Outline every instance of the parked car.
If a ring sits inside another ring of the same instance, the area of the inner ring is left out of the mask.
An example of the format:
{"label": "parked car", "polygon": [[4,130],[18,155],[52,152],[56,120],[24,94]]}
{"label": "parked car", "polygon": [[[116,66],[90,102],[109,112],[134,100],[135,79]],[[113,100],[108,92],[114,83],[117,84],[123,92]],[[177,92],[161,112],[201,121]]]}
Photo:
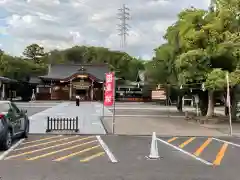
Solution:
{"label": "parked car", "polygon": [[27,115],[27,111],[25,110],[20,110],[16,105],[16,104],[10,101],[0,101],[0,149],[6,150],[10,148],[14,139],[17,138],[26,138],[28,137],[29,129],[29,119]]}

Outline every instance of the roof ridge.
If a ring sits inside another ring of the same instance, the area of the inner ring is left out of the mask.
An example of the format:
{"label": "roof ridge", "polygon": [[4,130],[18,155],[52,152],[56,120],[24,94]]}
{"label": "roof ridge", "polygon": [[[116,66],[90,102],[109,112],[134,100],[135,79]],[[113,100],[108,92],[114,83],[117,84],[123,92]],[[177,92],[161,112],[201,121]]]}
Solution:
{"label": "roof ridge", "polygon": [[109,64],[105,63],[84,63],[80,64],[79,62],[79,64],[65,63],[61,63],[57,64],[50,64],[53,66],[59,65],[60,66],[65,66],[63,65],[70,66],[106,66]]}

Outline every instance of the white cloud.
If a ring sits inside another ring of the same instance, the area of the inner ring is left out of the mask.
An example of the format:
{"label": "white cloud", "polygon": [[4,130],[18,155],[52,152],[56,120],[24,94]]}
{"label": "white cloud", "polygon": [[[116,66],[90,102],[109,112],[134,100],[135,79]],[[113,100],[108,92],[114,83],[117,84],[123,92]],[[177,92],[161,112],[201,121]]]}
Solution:
{"label": "white cloud", "polygon": [[129,22],[130,28],[129,35],[127,39],[128,46],[125,50],[132,55],[148,58],[152,55],[152,50],[163,42],[163,36],[167,27],[173,23],[176,18],[177,13],[183,9],[193,5],[200,8],[208,8],[209,0],[198,1],[186,0],[182,0],[180,4],[178,0],[140,0],[136,1],[118,0],[104,0],[100,1],[92,0],[0,0],[0,35],[9,35],[3,41],[0,39],[4,50],[9,51],[13,54],[18,55],[22,52],[26,45],[33,43],[37,43],[41,44],[48,50],[58,48],[66,48],[77,44],[82,45],[104,46],[114,49],[120,49],[120,38],[117,31],[117,24],[119,21],[117,17],[118,10],[124,2],[130,10],[130,18]]}

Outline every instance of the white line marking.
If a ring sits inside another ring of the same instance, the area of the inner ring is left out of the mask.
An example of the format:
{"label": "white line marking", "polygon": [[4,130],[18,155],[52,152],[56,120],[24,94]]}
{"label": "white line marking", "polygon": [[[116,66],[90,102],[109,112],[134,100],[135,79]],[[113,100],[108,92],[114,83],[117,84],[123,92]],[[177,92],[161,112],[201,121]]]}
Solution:
{"label": "white line marking", "polygon": [[108,156],[111,161],[111,162],[115,163],[118,162],[116,158],[115,157],[106,144],[102,139],[100,136],[96,136],[97,139],[104,150]]}
{"label": "white line marking", "polygon": [[23,106],[19,105],[20,108],[35,108],[44,107],[49,108],[54,106],[48,106],[50,105],[46,106],[42,106],[38,105],[34,106]]}
{"label": "white line marking", "polygon": [[[125,114],[126,115],[122,114],[120,115],[115,115],[115,117],[170,117],[177,118],[181,117],[181,118],[185,116],[181,115],[183,116],[178,116],[176,115],[177,116],[169,114],[163,115],[152,115],[144,114],[146,115],[142,114],[139,115],[135,114],[137,115]],[[109,117],[107,116],[112,116],[112,114],[107,114],[104,116]]]}
{"label": "white line marking", "polygon": [[[130,106],[128,107],[124,106],[126,107],[122,107],[116,106],[115,109],[117,110],[158,110],[169,111],[167,110],[177,112],[176,107],[166,107],[168,106],[162,107],[158,107],[160,106],[155,107],[149,106],[151,107],[130,107]],[[192,111],[190,110],[194,111],[194,108],[187,108],[184,110],[188,110]],[[113,109],[115,108],[110,107],[107,109]]]}
{"label": "white line marking", "polygon": [[182,149],[167,142],[159,138],[156,139],[163,143],[172,147],[175,149],[176,149],[181,152],[197,160],[202,162],[203,163],[207,165],[213,165],[213,164],[209,162],[194,155]]}
{"label": "white line marking", "polygon": [[2,154],[0,156],[0,160],[4,160],[7,155],[21,144],[25,139],[22,139],[20,140],[12,146],[6,151]]}
{"label": "white line marking", "polygon": [[238,144],[227,141],[215,138],[211,138],[217,141],[226,143],[237,147],[240,147],[240,144]]}

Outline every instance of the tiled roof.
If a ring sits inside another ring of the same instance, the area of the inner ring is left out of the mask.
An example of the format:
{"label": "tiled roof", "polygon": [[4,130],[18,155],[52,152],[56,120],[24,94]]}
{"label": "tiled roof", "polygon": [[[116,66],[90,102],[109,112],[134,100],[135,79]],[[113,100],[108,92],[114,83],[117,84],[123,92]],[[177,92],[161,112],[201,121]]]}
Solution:
{"label": "tiled roof", "polygon": [[17,82],[17,80],[11,79],[6,77],[0,76],[0,81],[7,83],[13,82]]}
{"label": "tiled roof", "polygon": [[106,64],[53,64],[55,65],[51,65],[50,73],[44,76],[40,76],[40,78],[49,79],[64,79],[69,77],[76,73],[82,73],[81,68],[83,68],[84,72],[90,74],[98,79],[103,81],[105,78],[105,72],[106,74],[109,70],[108,69],[108,65]]}
{"label": "tiled roof", "polygon": [[37,84],[41,83],[41,79],[40,79],[37,77],[30,77],[29,83],[32,84]]}

